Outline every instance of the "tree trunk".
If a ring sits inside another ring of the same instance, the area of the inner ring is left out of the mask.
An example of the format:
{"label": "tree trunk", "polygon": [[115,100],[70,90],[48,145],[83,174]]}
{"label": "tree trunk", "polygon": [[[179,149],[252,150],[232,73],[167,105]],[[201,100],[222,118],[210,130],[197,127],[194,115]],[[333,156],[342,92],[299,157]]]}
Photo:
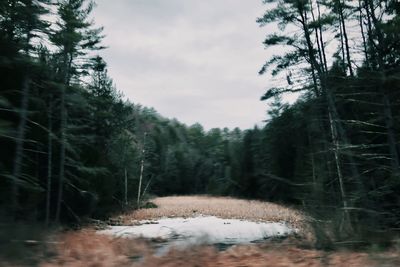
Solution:
{"label": "tree trunk", "polygon": [[142,182],[144,169],[145,150],[146,137],[147,133],[145,131],[144,135],[144,139],[142,152],[142,156],[140,172],[139,183],[138,189],[137,202],[137,206],[139,209],[140,205],[140,198]]}
{"label": "tree trunk", "polygon": [[311,69],[312,75],[314,92],[317,97],[320,95],[319,89],[318,88],[318,84],[316,74],[315,72],[320,73],[317,62],[313,53],[314,50],[312,46],[310,38],[308,29],[306,24],[307,24],[306,18],[302,11],[303,10],[299,10],[302,20],[303,29],[307,43],[308,49],[308,54],[310,62]]}
{"label": "tree trunk", "polygon": [[362,9],[361,0],[359,0],[359,21],[360,31],[362,36],[364,53],[365,58],[365,62],[368,68],[370,67],[370,65],[368,53],[367,44],[364,30],[363,21],[363,16]]}
{"label": "tree trunk", "polygon": [[[366,12],[367,17],[367,24],[368,42],[371,50],[372,49],[377,49],[373,39],[373,33],[372,24],[371,13],[369,9],[369,5],[368,2],[370,1],[364,1],[364,8]],[[378,62],[376,58],[376,54],[373,50],[371,54],[370,52],[371,64],[371,69],[376,69]]]}
{"label": "tree trunk", "polygon": [[124,195],[125,205],[128,205],[128,178],[126,166],[124,172],[125,176],[124,191]]}
{"label": "tree trunk", "polygon": [[65,86],[63,86],[61,90],[60,114],[60,122],[61,120],[60,127],[60,163],[59,170],[58,191],[57,204],[55,220],[58,224],[59,220],[60,222],[61,206],[63,198],[64,170],[65,172],[65,153],[66,131],[66,121],[67,119],[65,103]]}
{"label": "tree trunk", "polygon": [[63,77],[63,81],[64,85],[61,87],[60,106],[60,155],[59,178],[57,203],[56,214],[55,219],[58,224],[60,220],[61,211],[61,207],[63,199],[63,191],[65,171],[65,157],[66,135],[67,119],[66,94],[66,90],[69,86],[71,77],[71,70],[73,59],[73,57],[64,51],[63,58],[63,63],[65,64],[64,68]]}
{"label": "tree trunk", "polygon": [[[321,47],[319,33],[318,28],[321,28],[317,26],[315,26],[315,38],[317,45],[318,53],[321,66],[325,66],[324,65],[324,61],[322,53],[322,49]],[[312,18],[314,25],[316,25],[316,21],[314,13],[314,9],[313,5],[312,0],[310,0],[310,7]],[[325,68],[323,67],[322,68],[322,69],[325,73]],[[320,23],[320,22],[321,21],[317,22]]]}
{"label": "tree trunk", "polygon": [[[324,42],[323,39],[322,26],[320,22],[318,29],[319,28],[320,35],[319,33],[321,47],[322,51],[323,59],[324,59],[323,64],[326,72],[328,71],[326,55]],[[318,16],[318,20],[321,21],[321,14],[319,1],[317,1]]]}
{"label": "tree trunk", "polygon": [[[332,109],[333,104],[328,104],[328,113],[330,125],[331,134],[333,145],[333,150],[334,154],[335,162],[339,184],[341,196],[343,209],[343,214],[342,221],[340,227],[341,233],[344,229],[348,233],[352,228],[349,214],[348,205],[348,200],[346,192],[344,183],[344,179],[342,170],[341,165],[340,148],[341,150],[340,143],[336,123],[337,119],[335,113]],[[331,103],[333,100],[328,92],[327,97],[327,101]]]}
{"label": "tree trunk", "polygon": [[340,46],[342,57],[342,68],[344,72],[346,72],[345,61],[345,56],[344,43],[343,34],[342,25],[341,21],[339,21],[339,25],[340,41]]}
{"label": "tree trunk", "polygon": [[137,200],[137,206],[139,209],[140,205],[140,198],[142,182],[143,177],[144,165],[144,159],[141,160],[141,165],[139,181],[138,191]]}
{"label": "tree trunk", "polygon": [[[346,55],[347,63],[350,74],[350,76],[354,77],[354,73],[353,71],[351,62],[350,51],[349,47],[348,38],[345,21],[343,9],[343,6],[341,0],[339,0],[339,10],[340,18],[342,26],[342,30],[343,34],[345,47],[346,51]],[[344,58],[343,59],[344,61]]]}
{"label": "tree trunk", "polygon": [[50,220],[50,209],[51,197],[52,177],[52,126],[52,115],[51,117],[52,111],[52,99],[49,100],[48,119],[48,153],[47,172],[47,176],[46,197],[46,213],[45,222],[48,227]]}
{"label": "tree trunk", "polygon": [[385,117],[385,121],[387,132],[387,136],[391,158],[391,164],[393,172],[397,174],[400,171],[399,152],[397,148],[397,144],[395,136],[394,127],[394,123],[389,96],[384,91],[383,95],[384,113]]}
{"label": "tree trunk", "polygon": [[15,155],[13,165],[13,170],[12,177],[13,175],[11,194],[11,200],[12,210],[15,216],[17,211],[19,207],[19,180],[21,175],[21,171],[23,162],[24,152],[24,142],[26,130],[27,115],[27,111],[29,103],[30,87],[30,79],[27,73],[23,77],[20,113],[19,114],[19,122],[17,130],[16,145]]}

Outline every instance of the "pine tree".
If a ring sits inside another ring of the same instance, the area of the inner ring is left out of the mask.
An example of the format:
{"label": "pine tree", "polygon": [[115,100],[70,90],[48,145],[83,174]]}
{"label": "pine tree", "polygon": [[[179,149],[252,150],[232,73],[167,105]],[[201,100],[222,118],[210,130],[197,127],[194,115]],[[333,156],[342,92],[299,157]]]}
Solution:
{"label": "pine tree", "polygon": [[60,59],[58,74],[59,82],[65,85],[61,88],[60,97],[60,119],[61,123],[60,130],[60,140],[61,144],[60,151],[59,179],[58,184],[58,196],[56,214],[56,221],[60,220],[61,206],[63,198],[63,191],[65,171],[65,163],[66,157],[65,155],[67,120],[66,90],[70,87],[72,79],[76,81],[85,73],[85,65],[79,64],[77,59],[85,59],[90,51],[102,49],[103,47],[99,46],[103,36],[101,34],[102,28],[94,28],[88,17],[94,6],[93,1],[79,0],[62,0],[58,2],[58,10],[59,20],[57,23],[57,28],[50,38],[53,44],[59,48],[58,54]]}

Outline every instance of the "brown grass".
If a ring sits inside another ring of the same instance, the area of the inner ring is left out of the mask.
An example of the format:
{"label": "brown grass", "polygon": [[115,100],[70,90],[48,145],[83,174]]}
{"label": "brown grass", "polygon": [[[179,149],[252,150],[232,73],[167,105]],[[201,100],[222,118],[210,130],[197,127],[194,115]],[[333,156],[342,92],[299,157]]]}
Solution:
{"label": "brown grass", "polygon": [[39,265],[41,267],[53,267],[58,266],[75,267],[135,267],[139,266],[150,267],[168,267],[172,266],[187,267],[212,267],[216,266],[225,267],[245,266],[252,267],[281,267],[286,266],[309,267],[323,267],[327,266],[348,267],[398,266],[400,262],[399,254],[386,252],[379,255],[380,260],[365,253],[343,251],[327,253],[322,251],[302,249],[286,244],[248,245],[234,246],[225,251],[221,252],[210,246],[194,247],[183,250],[170,250],[167,254],[160,257],[154,255],[150,243],[143,240],[133,239],[115,239],[102,235],[98,235],[91,231],[81,231],[63,234],[59,236],[60,245],[56,246],[57,257]]}
{"label": "brown grass", "polygon": [[276,247],[272,246],[265,248],[258,246],[236,246],[220,253],[209,247],[199,248],[195,250],[177,251],[170,251],[166,256],[158,258],[152,257],[146,260],[142,266],[182,266],[193,267],[197,266],[212,267],[217,266],[226,267],[231,266],[270,267],[289,266],[308,267],[315,267],[336,266],[341,267],[376,266],[376,263],[370,260],[367,254],[359,253],[336,253],[329,255],[325,255],[321,252],[313,250],[307,250],[290,247]]}
{"label": "brown grass", "polygon": [[106,266],[115,267],[119,266],[123,267],[128,266],[133,266],[134,260],[152,253],[152,251],[147,241],[140,239],[127,239],[113,238],[108,236],[96,234],[94,231],[88,230],[87,230],[62,234],[57,237],[58,243],[53,249],[56,255],[55,257],[39,265],[41,267],[52,267],[56,266],[75,267],[101,267]]}
{"label": "brown grass", "polygon": [[296,227],[302,224],[305,218],[301,212],[279,205],[271,203],[251,200],[244,200],[225,197],[193,196],[175,196],[173,197],[164,197],[156,198],[151,201],[158,206],[157,208],[137,210],[129,214],[121,216],[125,224],[134,224],[139,220],[157,219],[163,217],[193,217],[199,215],[208,215],[215,216],[226,219],[234,218],[256,221],[286,222]]}

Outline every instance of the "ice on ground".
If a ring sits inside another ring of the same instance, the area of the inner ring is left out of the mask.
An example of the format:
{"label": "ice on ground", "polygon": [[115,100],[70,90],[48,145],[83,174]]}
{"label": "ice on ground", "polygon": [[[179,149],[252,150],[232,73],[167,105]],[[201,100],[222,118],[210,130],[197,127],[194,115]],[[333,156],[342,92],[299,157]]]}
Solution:
{"label": "ice on ground", "polygon": [[166,218],[160,219],[151,224],[144,224],[136,226],[113,226],[106,230],[100,231],[103,234],[108,234],[121,237],[130,237],[159,238],[172,241],[173,239],[178,244],[188,244],[205,243],[214,244],[218,243],[229,244],[248,243],[274,236],[285,236],[295,231],[283,223],[274,223],[256,222],[234,219],[223,219],[212,216],[201,216],[192,218]]}

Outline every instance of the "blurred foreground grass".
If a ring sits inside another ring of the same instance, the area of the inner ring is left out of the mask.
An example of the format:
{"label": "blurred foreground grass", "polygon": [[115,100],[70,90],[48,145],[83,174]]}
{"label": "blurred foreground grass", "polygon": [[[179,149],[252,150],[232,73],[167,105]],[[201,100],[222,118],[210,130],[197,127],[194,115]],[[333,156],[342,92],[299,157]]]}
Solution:
{"label": "blurred foreground grass", "polygon": [[77,267],[127,267],[144,266],[148,267],[161,266],[209,267],[214,266],[263,266],[267,267],[284,266],[313,266],[317,267],[330,266],[349,267],[400,266],[400,259],[398,251],[394,249],[383,251],[356,252],[347,250],[325,251],[303,248],[298,244],[293,243],[290,239],[285,241],[253,245],[241,245],[233,246],[224,251],[218,251],[214,246],[198,246],[187,248],[183,250],[173,249],[161,256],[154,255],[154,249],[149,240],[137,239],[113,238],[109,236],[96,234],[94,230],[79,230],[52,235],[51,239],[41,239],[36,243],[22,242],[13,244],[13,249],[2,242],[2,257],[0,266],[29,266],[52,267],[56,266]]}

